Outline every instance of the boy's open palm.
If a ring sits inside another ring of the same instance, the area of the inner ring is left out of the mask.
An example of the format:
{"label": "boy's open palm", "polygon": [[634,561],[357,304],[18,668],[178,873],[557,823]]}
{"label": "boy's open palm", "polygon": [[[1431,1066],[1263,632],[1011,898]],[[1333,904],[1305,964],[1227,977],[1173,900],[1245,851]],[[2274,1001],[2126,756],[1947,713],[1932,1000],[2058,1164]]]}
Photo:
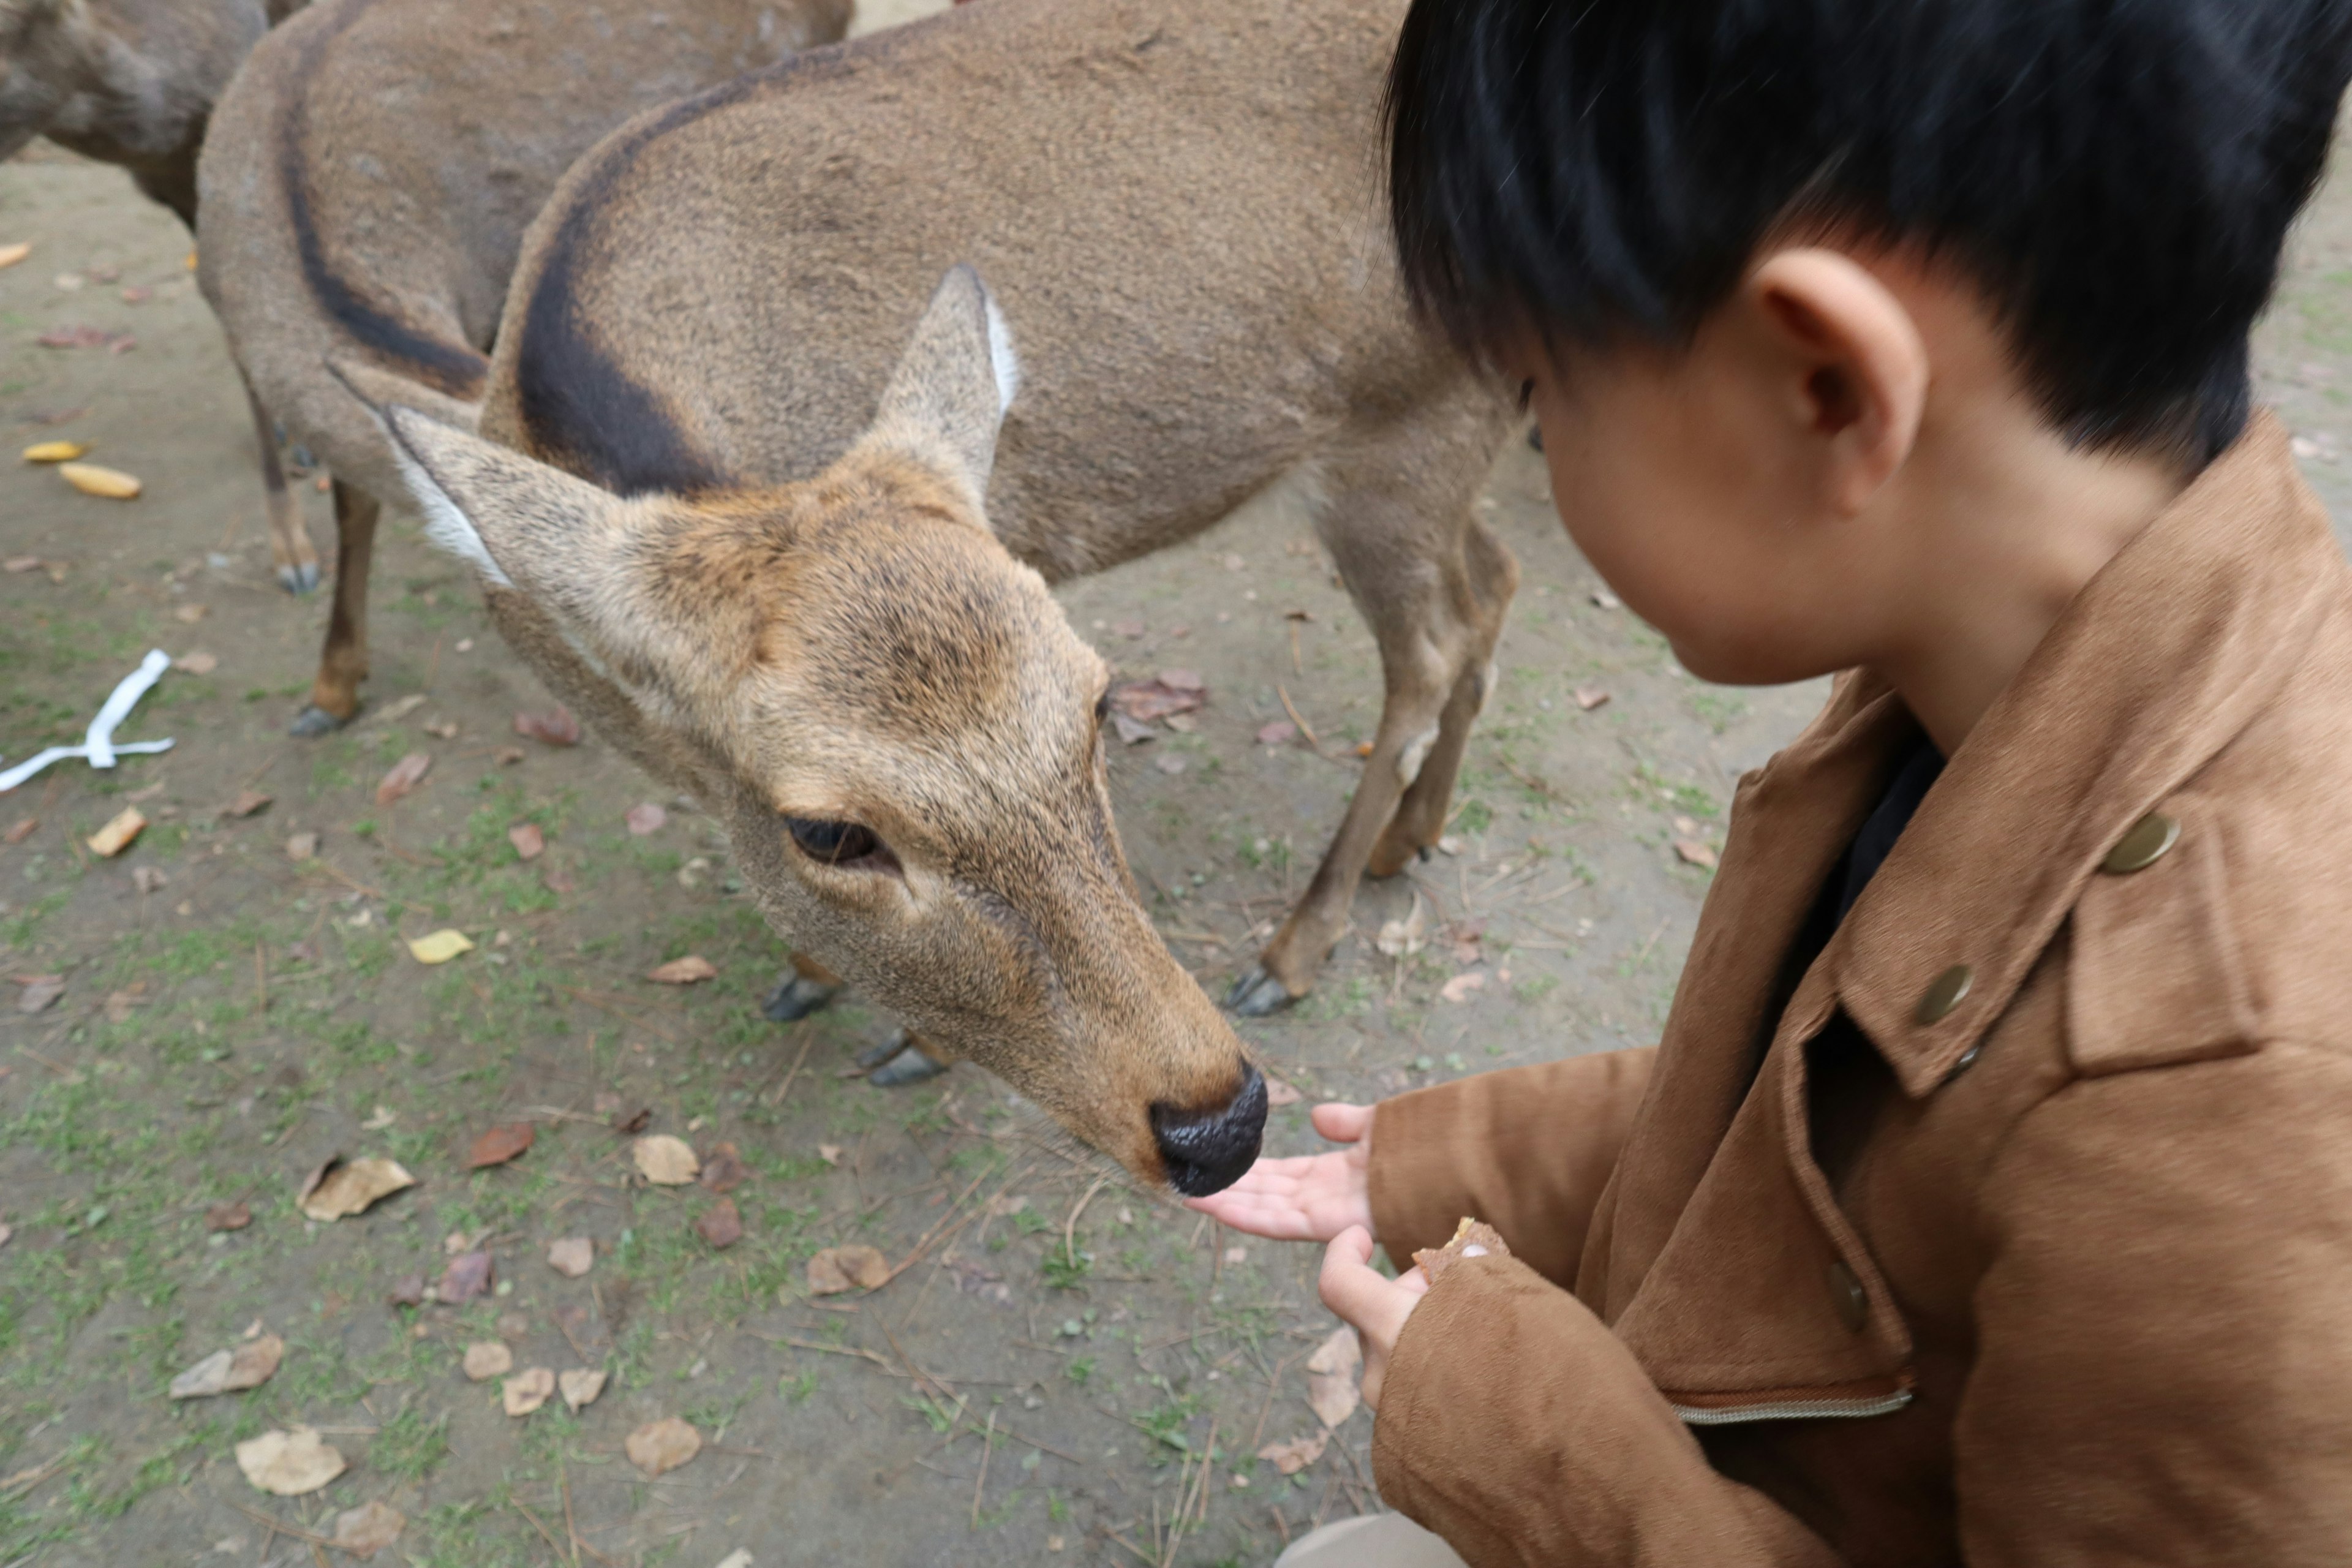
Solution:
{"label": "boy's open palm", "polygon": [[1187,1203],[1229,1227],[1271,1239],[1329,1242],[1354,1226],[1371,1230],[1367,1174],[1373,1108],[1332,1101],[1315,1107],[1311,1120],[1325,1139],[1349,1146],[1326,1154],[1280,1159],[1261,1158],[1230,1188]]}

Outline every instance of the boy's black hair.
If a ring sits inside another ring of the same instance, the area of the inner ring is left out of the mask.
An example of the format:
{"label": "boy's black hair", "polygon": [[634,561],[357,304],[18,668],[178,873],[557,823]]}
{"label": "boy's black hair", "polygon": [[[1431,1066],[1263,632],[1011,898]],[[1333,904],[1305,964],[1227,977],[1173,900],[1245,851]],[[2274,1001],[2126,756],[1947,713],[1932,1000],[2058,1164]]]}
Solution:
{"label": "boy's black hair", "polygon": [[2248,331],[2272,289],[2287,226],[2317,183],[2352,62],[2352,0],[1413,0],[1387,85],[1391,223],[1414,306],[1475,355],[1531,331],[1558,350],[1637,340],[1678,344],[1735,289],[1760,242],[1781,224],[1821,222],[1955,262],[2002,316],[2024,372],[2055,425],[2084,447],[2171,449],[2200,466],[2237,437],[2249,409]]}

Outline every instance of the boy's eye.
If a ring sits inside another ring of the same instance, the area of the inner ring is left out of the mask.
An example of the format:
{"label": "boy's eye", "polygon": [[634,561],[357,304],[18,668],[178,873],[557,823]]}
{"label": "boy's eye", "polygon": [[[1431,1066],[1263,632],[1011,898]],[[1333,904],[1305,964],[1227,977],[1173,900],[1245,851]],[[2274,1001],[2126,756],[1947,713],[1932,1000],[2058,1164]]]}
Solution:
{"label": "boy's eye", "polygon": [[1520,414],[1527,413],[1531,405],[1535,384],[1531,378],[1521,383],[1517,396],[1517,409]]}

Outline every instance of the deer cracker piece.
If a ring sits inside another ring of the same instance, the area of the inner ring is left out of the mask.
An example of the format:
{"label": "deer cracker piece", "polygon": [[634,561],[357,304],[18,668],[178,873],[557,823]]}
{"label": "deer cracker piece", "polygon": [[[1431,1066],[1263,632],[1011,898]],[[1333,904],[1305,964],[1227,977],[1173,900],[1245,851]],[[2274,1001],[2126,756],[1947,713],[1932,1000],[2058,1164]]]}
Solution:
{"label": "deer cracker piece", "polygon": [[1412,1261],[1433,1283],[1445,1268],[1463,1258],[1489,1255],[1510,1256],[1510,1250],[1498,1232],[1490,1226],[1465,1215],[1461,1219],[1452,1239],[1441,1249],[1418,1249],[1412,1255]]}

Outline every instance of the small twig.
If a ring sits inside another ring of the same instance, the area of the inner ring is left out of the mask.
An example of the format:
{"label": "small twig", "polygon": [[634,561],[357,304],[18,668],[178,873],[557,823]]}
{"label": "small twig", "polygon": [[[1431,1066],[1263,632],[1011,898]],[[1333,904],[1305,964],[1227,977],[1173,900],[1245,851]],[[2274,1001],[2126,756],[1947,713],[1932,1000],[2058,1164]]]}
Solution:
{"label": "small twig", "polygon": [[983,1490],[992,1452],[992,1443],[996,1422],[996,1414],[992,1408],[983,1437],[983,1452],[982,1463],[975,1482],[971,1510],[970,1529],[976,1532]]}
{"label": "small twig", "polygon": [[[560,1562],[565,1561],[567,1555],[562,1545],[541,1521],[517,1499],[509,1496],[509,1504],[523,1516],[546,1541]],[[572,1556],[571,1560],[576,1563],[576,1556]]]}
{"label": "small twig", "polygon": [[592,1006],[612,1014],[649,1031],[673,1045],[680,1043],[677,1037],[656,1025],[594,993],[557,983],[554,987]]}
{"label": "small twig", "polygon": [[[567,1534],[571,1542],[572,1568],[579,1568],[579,1555],[582,1543],[576,1529],[568,1479],[568,1467],[559,1469]],[[436,650],[437,656],[438,645],[436,640]]]}
{"label": "small twig", "polygon": [[216,1493],[215,1498],[252,1520],[290,1538],[319,1546],[331,1546],[335,1544],[331,1539],[315,1534],[283,1521],[274,1516],[249,1507],[230,1497]]}
{"label": "small twig", "polygon": [[804,1063],[812,1047],[815,1032],[808,1029],[803,1029],[803,1044],[791,1068],[777,1089],[763,1102],[772,1109],[782,1103]]}
{"label": "small twig", "polygon": [[1314,730],[1295,705],[1283,686],[1277,682],[1277,693],[1285,710],[1317,754],[1324,755],[1324,748]]}
{"label": "small twig", "polygon": [[1065,1262],[1075,1265],[1076,1258],[1074,1240],[1075,1224],[1091,1200],[1108,1181],[1109,1176],[1099,1176],[1076,1204],[1066,1222]]}
{"label": "small twig", "polygon": [[257,1006],[257,1011],[266,1015],[268,1004],[265,948],[262,941],[257,940],[254,951]]}

